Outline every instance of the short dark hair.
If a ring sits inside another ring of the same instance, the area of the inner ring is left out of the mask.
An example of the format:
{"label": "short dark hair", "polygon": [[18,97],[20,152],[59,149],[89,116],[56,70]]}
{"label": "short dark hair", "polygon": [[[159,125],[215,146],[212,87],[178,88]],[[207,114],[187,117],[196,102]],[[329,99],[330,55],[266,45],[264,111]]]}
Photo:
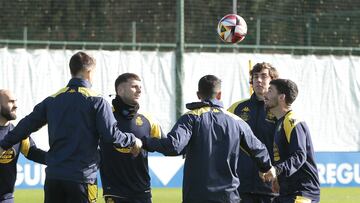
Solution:
{"label": "short dark hair", "polygon": [[254,83],[253,82],[253,75],[256,73],[260,72],[264,69],[268,69],[269,71],[269,75],[271,78],[271,80],[276,79],[279,77],[278,71],[277,71],[275,67],[273,67],[270,63],[262,62],[263,63],[258,63],[254,65],[251,71],[249,72],[250,76],[250,84]]}
{"label": "short dark hair", "polygon": [[204,99],[211,99],[215,98],[217,92],[218,93],[221,89],[221,80],[215,76],[213,75],[205,75],[199,80],[198,87],[198,92],[203,98]]}
{"label": "short dark hair", "polygon": [[285,94],[285,100],[286,104],[290,106],[295,100],[297,98],[298,92],[298,88],[296,84],[292,81],[288,79],[277,79],[270,81],[270,85],[272,85],[276,87],[277,91],[281,94]]}
{"label": "short dark hair", "polygon": [[140,77],[137,75],[133,73],[124,73],[120,75],[119,75],[117,79],[115,81],[115,93],[117,90],[117,86],[118,88],[119,84],[126,82],[129,80],[134,80],[141,81]]}
{"label": "short dark hair", "polygon": [[72,76],[74,76],[78,74],[81,71],[85,69],[91,68],[94,64],[95,66],[95,61],[92,57],[87,54],[83,52],[78,52],[72,56],[69,63],[70,71]]}

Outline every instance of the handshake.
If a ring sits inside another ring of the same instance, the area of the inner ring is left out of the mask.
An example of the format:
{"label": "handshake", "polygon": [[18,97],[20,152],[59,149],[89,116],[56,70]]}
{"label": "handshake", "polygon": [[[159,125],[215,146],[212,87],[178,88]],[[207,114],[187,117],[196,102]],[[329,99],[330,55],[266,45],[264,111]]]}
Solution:
{"label": "handshake", "polygon": [[135,140],[135,144],[131,147],[130,153],[135,157],[137,157],[141,151],[141,149],[143,145],[142,141],[140,139],[136,138]]}
{"label": "handshake", "polygon": [[268,171],[265,173],[259,172],[259,175],[263,182],[272,182],[272,188],[273,192],[279,192],[279,186],[277,178],[276,170],[274,166],[272,166],[269,171]]}

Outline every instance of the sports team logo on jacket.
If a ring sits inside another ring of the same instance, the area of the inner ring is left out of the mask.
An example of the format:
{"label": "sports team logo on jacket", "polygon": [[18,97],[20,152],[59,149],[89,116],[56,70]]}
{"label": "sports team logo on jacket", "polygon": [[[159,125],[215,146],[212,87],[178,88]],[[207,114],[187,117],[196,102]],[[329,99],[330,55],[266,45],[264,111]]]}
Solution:
{"label": "sports team logo on jacket", "polygon": [[245,121],[248,121],[250,118],[250,111],[249,107],[244,107],[241,111],[240,115],[238,116],[241,118]]}
{"label": "sports team logo on jacket", "polygon": [[16,152],[14,148],[9,148],[11,149],[6,150],[2,156],[0,156],[0,163],[4,164],[9,163],[15,158],[16,154]]}
{"label": "sports team logo on jacket", "polygon": [[135,124],[138,126],[142,126],[143,124],[143,122],[140,116],[138,116],[135,121]]}
{"label": "sports team logo on jacket", "polygon": [[289,121],[290,126],[293,127],[295,126],[296,120],[297,119],[290,118]]}

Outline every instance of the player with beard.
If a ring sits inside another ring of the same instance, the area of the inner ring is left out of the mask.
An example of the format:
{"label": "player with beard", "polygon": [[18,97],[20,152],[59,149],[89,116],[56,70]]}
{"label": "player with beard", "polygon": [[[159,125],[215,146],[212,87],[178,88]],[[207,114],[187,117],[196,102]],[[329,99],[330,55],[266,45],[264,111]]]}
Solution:
{"label": "player with beard", "polygon": [[[37,148],[33,140],[29,137],[28,137],[5,151],[0,157],[0,203],[14,203],[14,195],[13,195],[17,172],[16,166],[20,152],[29,159],[42,164],[45,164],[45,156],[46,152],[41,150]],[[7,133],[15,127],[10,121],[16,119],[16,109],[17,111],[16,99],[12,92],[8,90],[1,89],[0,92],[0,141]]]}
{"label": "player with beard", "polygon": [[93,203],[97,201],[97,175],[100,159],[98,148],[100,140],[111,143],[118,147],[132,147],[131,152],[136,156],[141,150],[141,141],[132,134],[121,132],[116,126],[116,120],[113,115],[111,107],[107,101],[91,89],[95,77],[96,65],[96,60],[85,52],[77,52],[70,58],[69,67],[71,78],[66,86],[52,95],[47,97],[35,106],[32,112],[18,122],[16,127],[7,134],[0,142],[0,154],[14,145],[27,137],[30,133],[35,132],[47,124],[49,143],[49,149],[46,155],[46,175],[44,189],[45,195],[44,202],[49,203],[61,203],[65,202],[88,203]]}
{"label": "player with beard", "polygon": [[[265,95],[265,102],[266,108],[270,110],[277,118],[276,129],[274,137],[274,166],[276,170],[277,180],[273,186],[280,186],[279,191],[279,196],[275,200],[276,203],[316,203],[320,201],[320,187],[318,174],[310,132],[306,123],[297,116],[292,110],[291,106],[298,94],[298,89],[296,84],[290,80],[282,79],[277,79],[270,82],[270,86],[268,91]],[[264,179],[268,179],[266,174]]]}
{"label": "player with beard", "polygon": [[[273,158],[272,148],[273,150],[273,139],[275,128],[275,117],[270,112],[265,110],[264,99],[264,95],[268,90],[270,81],[278,77],[278,72],[271,64],[263,62],[264,63],[257,63],[250,72],[250,83],[254,90],[254,92],[249,99],[242,100],[235,103],[227,110],[235,114],[248,123],[255,136],[263,143],[264,143],[269,153],[271,158]],[[271,183],[262,181],[258,175],[259,170],[257,166],[246,152],[243,149],[240,154],[238,165],[238,173],[241,183],[238,189],[239,191],[242,203],[271,203],[277,194],[272,191],[271,187]]]}
{"label": "player with beard", "polygon": [[[151,203],[151,195],[150,180],[148,164],[148,154],[144,149],[137,157],[133,157],[130,153],[130,148],[116,148],[110,143],[105,143],[100,141],[101,155],[101,165],[100,170],[103,189],[103,195],[107,203]],[[159,124],[154,122],[152,118],[148,115],[142,114],[138,112],[139,108],[139,101],[141,94],[141,80],[138,75],[131,73],[124,73],[116,79],[115,84],[116,98],[112,100],[114,111],[114,115],[117,121],[117,126],[121,131],[135,134],[135,136],[141,139],[145,137],[149,137],[158,138],[163,137]]]}

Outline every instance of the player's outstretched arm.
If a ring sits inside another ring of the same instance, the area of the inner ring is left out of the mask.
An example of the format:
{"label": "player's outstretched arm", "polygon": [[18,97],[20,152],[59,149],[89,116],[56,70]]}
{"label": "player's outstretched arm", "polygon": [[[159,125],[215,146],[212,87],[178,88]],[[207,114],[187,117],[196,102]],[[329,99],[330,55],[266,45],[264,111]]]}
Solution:
{"label": "player's outstretched arm", "polygon": [[28,159],[41,164],[45,164],[46,166],[46,154],[47,152],[37,147],[35,143],[32,139],[33,138],[29,137],[21,141],[21,146],[20,150],[23,155]]}
{"label": "player's outstretched arm", "polygon": [[48,98],[43,101],[35,106],[32,112],[24,118],[19,121],[19,122],[14,129],[9,132],[4,138],[4,139],[0,141],[0,147],[4,149],[2,150],[6,150],[8,149],[17,143],[18,143],[29,136],[32,133],[38,130],[47,123],[46,112],[46,104],[47,100],[52,98]]}
{"label": "player's outstretched arm", "polygon": [[259,141],[253,133],[250,127],[244,122],[242,122],[242,130],[240,136],[240,145],[250,156],[256,163],[258,165],[260,172],[264,173],[268,172],[271,168],[271,162],[270,157],[265,145],[260,141]]}
{"label": "player's outstretched arm", "polygon": [[117,126],[117,122],[113,114],[110,104],[102,98],[98,98],[96,105],[95,103],[96,119],[96,127],[100,136],[100,140],[101,139],[106,143],[113,143],[115,147],[120,148],[125,148],[134,146],[136,143],[136,137],[131,133],[125,133],[119,130]]}
{"label": "player's outstretched arm", "polygon": [[143,138],[144,149],[151,151],[156,151],[168,156],[174,156],[182,154],[188,143],[190,139],[192,134],[193,116],[193,115],[186,114],[181,117],[173,127],[171,131],[169,132],[165,138],[158,139],[154,138]]}

